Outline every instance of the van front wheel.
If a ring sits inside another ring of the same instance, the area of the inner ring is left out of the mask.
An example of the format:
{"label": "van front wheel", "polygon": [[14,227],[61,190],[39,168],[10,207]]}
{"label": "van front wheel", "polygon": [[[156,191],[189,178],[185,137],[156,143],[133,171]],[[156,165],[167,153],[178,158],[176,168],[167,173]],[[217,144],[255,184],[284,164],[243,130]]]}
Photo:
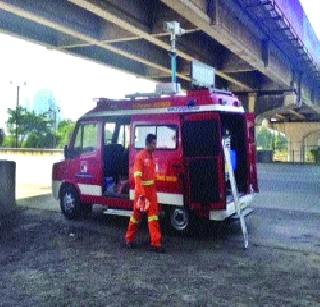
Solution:
{"label": "van front wheel", "polygon": [[80,217],[81,213],[81,205],[79,196],[77,192],[74,188],[70,186],[65,186],[61,192],[60,199],[60,204],[62,213],[64,214],[67,219],[76,219]]}

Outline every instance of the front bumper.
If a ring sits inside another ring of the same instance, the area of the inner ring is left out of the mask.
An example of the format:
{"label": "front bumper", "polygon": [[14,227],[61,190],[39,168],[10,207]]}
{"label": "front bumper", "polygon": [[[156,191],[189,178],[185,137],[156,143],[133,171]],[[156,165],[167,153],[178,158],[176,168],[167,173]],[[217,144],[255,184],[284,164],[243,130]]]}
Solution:
{"label": "front bumper", "polygon": [[53,180],[52,181],[52,193],[53,197],[57,200],[59,199],[59,194],[62,182],[63,181]]}

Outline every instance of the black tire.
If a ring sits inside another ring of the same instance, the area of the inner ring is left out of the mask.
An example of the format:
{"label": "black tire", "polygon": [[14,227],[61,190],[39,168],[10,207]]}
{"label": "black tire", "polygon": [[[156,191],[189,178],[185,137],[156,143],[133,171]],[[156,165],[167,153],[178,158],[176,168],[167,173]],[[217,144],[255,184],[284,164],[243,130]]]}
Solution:
{"label": "black tire", "polygon": [[82,211],[82,207],[80,201],[80,199],[78,193],[73,186],[66,186],[62,188],[60,195],[60,204],[61,210],[65,217],[70,220],[74,219],[78,219],[81,215]]}
{"label": "black tire", "polygon": [[167,217],[167,221],[166,224],[170,226],[170,230],[174,230],[174,233],[183,235],[190,234],[193,230],[193,216],[186,208],[182,207],[173,207],[168,209],[166,213]]}

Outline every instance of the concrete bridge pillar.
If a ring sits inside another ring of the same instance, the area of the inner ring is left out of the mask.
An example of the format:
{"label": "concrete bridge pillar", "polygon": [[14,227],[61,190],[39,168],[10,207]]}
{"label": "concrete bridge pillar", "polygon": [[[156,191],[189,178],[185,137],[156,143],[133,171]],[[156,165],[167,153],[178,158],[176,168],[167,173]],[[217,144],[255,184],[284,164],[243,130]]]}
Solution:
{"label": "concrete bridge pillar", "polygon": [[294,134],[289,137],[288,150],[288,161],[291,162],[304,162],[304,154],[303,137],[300,136],[302,135],[296,135]]}
{"label": "concrete bridge pillar", "polygon": [[284,95],[284,106],[296,105],[297,103],[297,95],[294,93],[288,93]]}
{"label": "concrete bridge pillar", "polygon": [[[280,132],[285,134],[288,138],[288,162],[304,162],[305,148],[305,141],[306,137],[312,133],[319,132],[319,140],[320,138],[320,123],[308,122],[289,122],[285,123],[281,123],[273,124],[273,128]],[[313,145],[318,145],[317,143]]]}
{"label": "concrete bridge pillar", "polygon": [[256,108],[257,100],[257,93],[249,93],[248,96],[248,111],[251,112],[255,112]]}

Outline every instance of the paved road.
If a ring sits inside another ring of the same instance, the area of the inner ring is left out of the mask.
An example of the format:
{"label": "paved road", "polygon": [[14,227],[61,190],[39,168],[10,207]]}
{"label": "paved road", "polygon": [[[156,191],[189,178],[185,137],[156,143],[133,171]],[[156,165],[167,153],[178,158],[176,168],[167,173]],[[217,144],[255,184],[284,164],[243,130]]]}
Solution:
{"label": "paved road", "polygon": [[258,170],[259,183],[261,192],[256,199],[256,205],[259,207],[291,210],[295,211],[320,213],[320,203],[319,199],[320,195],[320,166],[297,166],[278,164],[260,164]]}
{"label": "paved road", "polygon": [[260,244],[264,244],[280,246],[287,248],[298,248],[302,250],[310,250],[320,252],[320,167],[316,166],[298,166],[278,164],[260,164],[258,169],[259,173],[260,194],[256,196],[254,204],[257,209],[250,222],[252,229],[251,234],[251,238]]}
{"label": "paved road", "polygon": [[115,217],[104,218],[97,207],[92,218],[85,221],[66,221],[58,211],[58,205],[46,196],[20,201],[19,214],[0,229],[0,305],[15,306],[35,305],[114,306],[161,306],[170,304],[174,306],[262,306],[299,306],[303,305],[314,306],[320,305],[320,215],[317,200],[319,196],[318,184],[319,170],[315,167],[259,165],[261,194],[256,198],[256,210],[247,220],[250,236],[250,246],[248,250],[242,249],[241,235],[238,223],[212,225],[199,234],[189,237],[166,234],[165,239],[168,253],[164,255],[153,254],[147,251],[147,232],[145,226],[138,238],[139,248],[129,251],[123,249],[120,243],[127,225],[127,219]]}

